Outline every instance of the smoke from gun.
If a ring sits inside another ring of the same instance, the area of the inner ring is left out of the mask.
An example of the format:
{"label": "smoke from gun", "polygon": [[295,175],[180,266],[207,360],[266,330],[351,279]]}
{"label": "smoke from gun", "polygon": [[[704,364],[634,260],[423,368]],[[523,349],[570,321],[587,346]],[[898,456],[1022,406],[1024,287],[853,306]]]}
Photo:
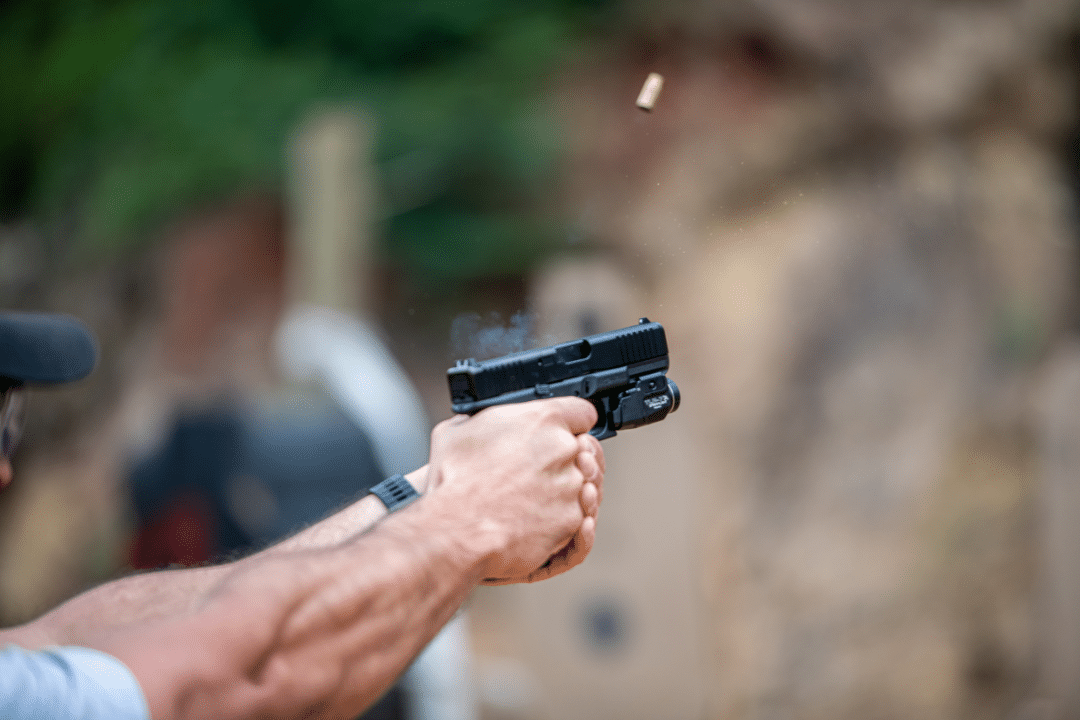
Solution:
{"label": "smoke from gun", "polygon": [[488,359],[537,347],[534,332],[536,321],[536,314],[519,311],[509,318],[509,327],[505,325],[500,313],[492,311],[484,317],[476,313],[464,313],[454,318],[451,324],[450,358],[471,357],[480,360]]}

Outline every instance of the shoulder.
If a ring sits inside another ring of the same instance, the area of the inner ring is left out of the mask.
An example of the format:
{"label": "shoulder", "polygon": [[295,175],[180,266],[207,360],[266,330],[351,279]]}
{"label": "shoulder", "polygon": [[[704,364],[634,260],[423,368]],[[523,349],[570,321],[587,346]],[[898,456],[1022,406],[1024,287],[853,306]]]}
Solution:
{"label": "shoulder", "polygon": [[86,719],[146,720],[149,716],[143,693],[133,675],[123,663],[108,654],[82,647],[54,647],[36,651],[29,651],[13,645],[0,648],[0,717],[16,720],[58,717]]}

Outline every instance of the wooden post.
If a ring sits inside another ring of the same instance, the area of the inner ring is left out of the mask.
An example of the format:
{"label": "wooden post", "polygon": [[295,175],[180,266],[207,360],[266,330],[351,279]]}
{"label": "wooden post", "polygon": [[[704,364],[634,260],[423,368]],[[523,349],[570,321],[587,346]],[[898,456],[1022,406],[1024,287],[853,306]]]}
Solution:
{"label": "wooden post", "polygon": [[368,303],[371,236],[370,221],[373,216],[373,183],[370,159],[371,130],[368,121],[357,113],[339,109],[325,109],[314,112],[300,127],[291,149],[290,214],[290,252],[292,256],[289,304],[320,305],[350,312],[363,311]]}

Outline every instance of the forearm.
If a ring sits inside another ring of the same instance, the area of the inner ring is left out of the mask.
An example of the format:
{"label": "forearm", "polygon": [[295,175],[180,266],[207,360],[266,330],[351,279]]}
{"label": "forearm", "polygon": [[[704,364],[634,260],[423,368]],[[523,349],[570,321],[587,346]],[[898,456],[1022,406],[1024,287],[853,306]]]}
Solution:
{"label": "forearm", "polygon": [[[386,507],[379,499],[372,495],[368,495],[322,521],[313,525],[264,551],[263,555],[274,552],[326,548],[336,546],[368,531],[389,514]],[[423,495],[426,488],[426,465],[404,477]]]}
{"label": "forearm", "polygon": [[124,626],[135,625],[176,613],[189,611],[198,606],[229,571],[229,566],[171,570],[134,575],[98,586],[75,597],[26,625],[0,631],[0,644],[12,643],[31,650],[51,645],[91,645],[93,638]]}
{"label": "forearm", "polygon": [[372,499],[272,549],[233,564],[176,576],[192,585],[170,600],[167,586],[143,586],[152,576],[113,588],[117,598],[123,589],[153,600],[134,609],[139,622],[102,622],[93,610],[113,599],[107,595],[49,616],[73,619],[53,627],[85,626],[86,645],[108,652],[125,662],[138,679],[157,720],[183,720],[187,718],[352,717],[378,697],[452,615],[481,578],[532,581],[541,565],[559,573],[582,559],[592,544],[600,485],[585,493],[588,478],[600,481],[600,445],[586,433],[597,422],[594,406],[578,398],[555,398],[488,409],[472,417],[459,416],[439,424],[433,433],[430,469],[422,476],[433,488],[422,500],[378,523],[385,511]]}
{"label": "forearm", "polygon": [[[155,718],[279,716],[352,717],[377,698],[459,607],[481,576],[486,547],[496,547],[496,540],[485,541],[481,528],[464,526],[434,503],[417,503],[362,537],[330,550],[287,551],[255,558],[223,578],[202,607],[187,615],[100,640],[100,646],[126,662],[142,683]],[[183,653],[174,652],[179,643],[185,645]]]}
{"label": "forearm", "polygon": [[[369,495],[285,540],[241,561],[222,565],[141,573],[109,582],[80,594],[34,621],[23,626],[0,631],[0,643],[11,642],[31,650],[50,645],[75,645],[86,644],[103,633],[117,630],[123,627],[192,611],[206,601],[208,595],[228,575],[240,569],[241,564],[282,552],[331,547],[367,531],[387,515],[386,507],[376,498]],[[421,492],[425,489],[425,467],[406,476]]]}

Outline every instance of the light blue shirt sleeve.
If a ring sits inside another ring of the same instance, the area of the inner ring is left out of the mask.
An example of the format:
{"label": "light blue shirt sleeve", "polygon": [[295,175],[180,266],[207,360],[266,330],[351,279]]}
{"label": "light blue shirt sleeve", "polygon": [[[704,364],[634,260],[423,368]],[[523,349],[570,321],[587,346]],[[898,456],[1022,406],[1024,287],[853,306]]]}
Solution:
{"label": "light blue shirt sleeve", "polygon": [[53,647],[38,651],[28,651],[13,644],[0,649],[0,718],[7,720],[150,720],[147,703],[135,677],[122,662],[108,654],[82,647]]}

